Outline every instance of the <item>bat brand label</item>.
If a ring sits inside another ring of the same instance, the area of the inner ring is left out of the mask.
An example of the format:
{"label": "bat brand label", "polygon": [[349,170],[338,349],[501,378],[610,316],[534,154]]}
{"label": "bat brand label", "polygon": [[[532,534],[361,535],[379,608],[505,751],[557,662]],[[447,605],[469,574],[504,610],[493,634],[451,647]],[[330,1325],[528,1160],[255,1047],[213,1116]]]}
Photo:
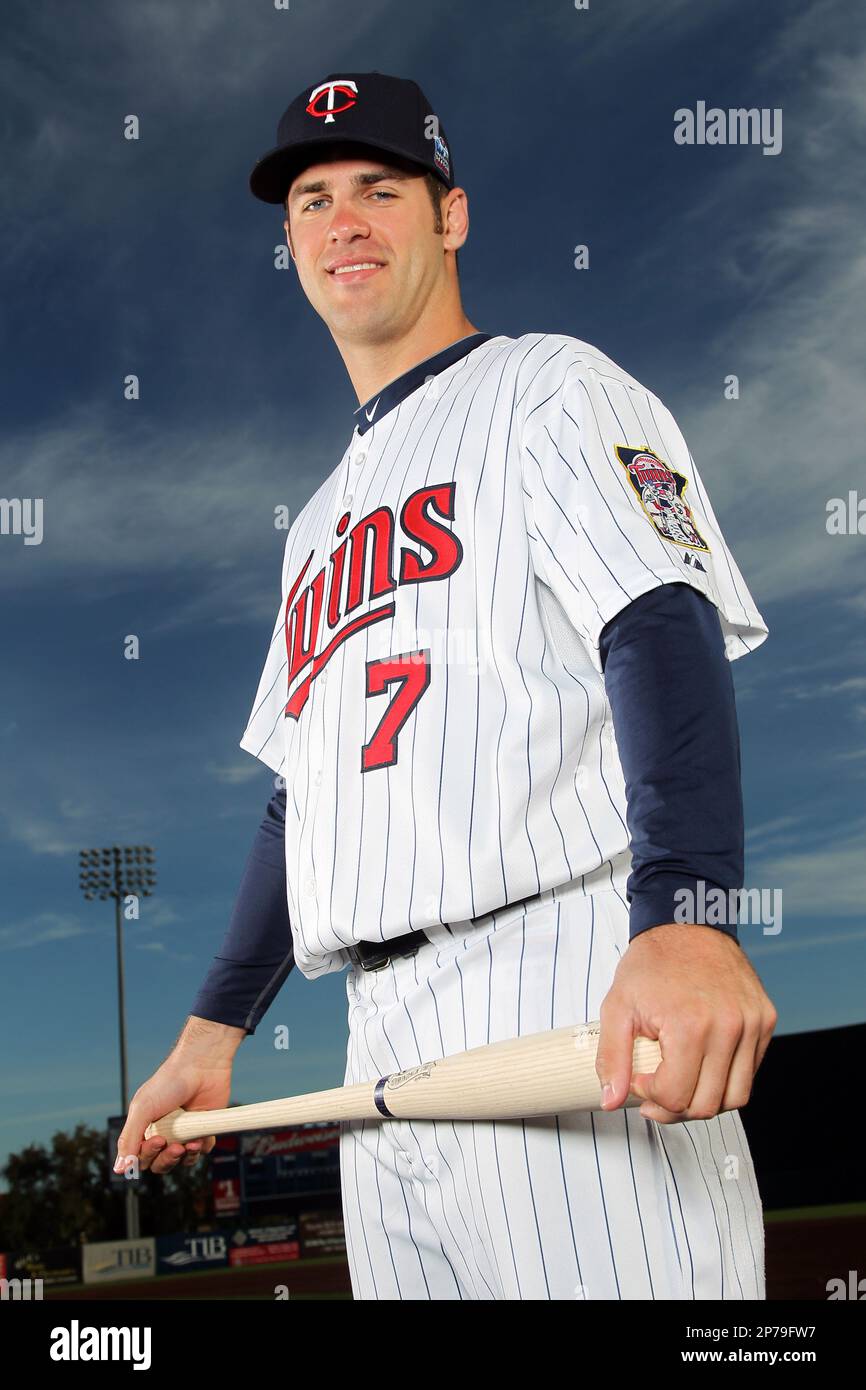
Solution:
{"label": "bat brand label", "polygon": [[428,1063],[406,1069],[388,1077],[386,1084],[386,1089],[395,1090],[417,1079],[429,1078],[435,1066],[435,1062]]}

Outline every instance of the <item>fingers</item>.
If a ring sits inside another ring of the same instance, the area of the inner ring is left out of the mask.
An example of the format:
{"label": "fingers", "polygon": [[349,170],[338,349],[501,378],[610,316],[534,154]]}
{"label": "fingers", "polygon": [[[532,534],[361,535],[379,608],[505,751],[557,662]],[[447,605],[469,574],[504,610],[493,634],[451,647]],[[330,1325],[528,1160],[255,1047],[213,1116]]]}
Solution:
{"label": "fingers", "polygon": [[124,1166],[121,1160],[140,1156],[144,1139],[144,1134],[148,1121],[145,1109],[133,1096],[123,1129],[118,1137],[117,1154],[117,1160],[114,1166],[116,1171],[122,1171]]}
{"label": "fingers", "polygon": [[708,1052],[702,1059],[694,1092],[686,1107],[665,1106],[661,1101],[645,1102],[639,1112],[646,1118],[654,1119],[660,1123],[673,1123],[697,1119],[709,1119],[724,1109],[732,1108],[724,1103],[730,1061],[726,1046],[720,1048],[710,1043]]}
{"label": "fingers", "polygon": [[145,1141],[142,1150],[142,1167],[144,1167],[144,1151],[148,1150],[148,1165],[155,1174],[163,1174],[173,1171],[177,1166],[194,1167],[201,1156],[206,1155],[215,1147],[216,1137],[212,1135],[183,1143],[176,1141],[169,1141],[160,1136]]}
{"label": "fingers", "polygon": [[721,1110],[739,1110],[749,1102],[755,1077],[771,1040],[777,1016],[774,1010],[759,1025],[746,1029],[733,1059]]}
{"label": "fingers", "polygon": [[[631,1092],[659,1110],[682,1119],[696,1091],[706,1050],[705,1035],[701,1030],[697,1032],[678,1021],[674,1026],[667,1026],[660,1032],[659,1041],[663,1059],[653,1074],[637,1073],[632,1080]],[[648,1114],[647,1118],[659,1118],[654,1114]],[[640,1113],[646,1114],[643,1105]]]}
{"label": "fingers", "polygon": [[[745,1078],[745,1089],[741,1103],[746,1104],[751,1086],[751,1068],[754,1055],[755,1039],[753,1033],[746,1052],[739,1054],[744,1033],[744,1022],[742,1018],[722,1026],[717,1026],[711,1033],[702,1058],[697,1084],[687,1107],[689,1118],[711,1118],[726,1108],[725,1100],[729,1084]],[[738,1073],[734,1077],[735,1066]]]}
{"label": "fingers", "polygon": [[756,1060],[760,1037],[756,1027],[744,1031],[742,1038],[732,1060],[720,1110],[725,1111],[740,1109],[748,1103],[751,1093],[754,1076],[758,1065]]}
{"label": "fingers", "polygon": [[193,1167],[201,1155],[209,1153],[216,1143],[215,1136],[193,1140],[186,1143],[170,1142],[160,1135],[144,1140],[143,1135],[149,1120],[142,1120],[134,1115],[135,1101],[132,1102],[126,1124],[118,1140],[118,1155],[114,1167],[115,1172],[121,1172],[130,1167],[130,1160],[137,1158],[138,1172],[151,1171],[158,1175],[172,1171],[181,1163],[187,1167]]}
{"label": "fingers", "polygon": [[773,1035],[778,1018],[778,1014],[774,1006],[767,999],[767,1007],[764,1012],[754,1068],[755,1073],[760,1066]]}
{"label": "fingers", "polygon": [[[631,1092],[645,1099],[639,1110],[643,1117],[665,1124],[712,1117],[722,1112],[743,1108],[750,1098],[754,1076],[766,1046],[757,1026],[743,1027],[739,1035],[733,1024],[724,1028],[716,1028],[701,1045],[694,1040],[680,1039],[679,1048],[691,1048],[691,1056],[681,1075],[689,1077],[698,1063],[697,1079],[692,1094],[683,1102],[683,1094],[661,1074],[662,1067],[651,1077],[635,1076]],[[665,1046],[669,1051],[678,1044],[666,1041]],[[675,1067],[670,1073],[673,1078],[678,1074]]]}
{"label": "fingers", "polygon": [[152,1172],[161,1175],[172,1171],[180,1165],[186,1167],[194,1166],[200,1156],[203,1142],[200,1138],[185,1144],[175,1141],[168,1141],[160,1137],[146,1142],[162,1146],[154,1156],[150,1165]]}
{"label": "fingers", "polygon": [[595,1066],[597,1075],[602,1087],[602,1110],[612,1110],[621,1105],[628,1095],[632,1076],[634,1041],[633,1021],[630,1011],[619,1005],[608,995],[602,1005],[600,1015],[600,1034]]}

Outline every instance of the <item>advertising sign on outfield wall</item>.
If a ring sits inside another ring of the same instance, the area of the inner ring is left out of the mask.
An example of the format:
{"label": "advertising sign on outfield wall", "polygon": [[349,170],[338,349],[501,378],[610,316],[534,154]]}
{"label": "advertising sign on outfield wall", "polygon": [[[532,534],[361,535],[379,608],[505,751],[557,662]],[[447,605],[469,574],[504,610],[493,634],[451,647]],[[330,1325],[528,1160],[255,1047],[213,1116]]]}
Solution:
{"label": "advertising sign on outfield wall", "polygon": [[76,1245],[38,1251],[28,1250],[16,1252],[7,1257],[8,1278],[31,1279],[40,1279],[45,1287],[79,1283],[81,1279],[81,1247]]}
{"label": "advertising sign on outfield wall", "polygon": [[156,1269],[157,1274],[181,1273],[191,1271],[200,1271],[223,1267],[228,1264],[228,1242],[225,1234],[215,1233],[195,1235],[180,1233],[156,1237],[157,1262]]}
{"label": "advertising sign on outfield wall", "polygon": [[229,1265],[234,1266],[277,1262],[300,1259],[300,1248],[297,1219],[289,1219],[277,1225],[239,1228],[230,1234]]}
{"label": "advertising sign on outfield wall", "polygon": [[136,1240],[121,1240],[86,1244],[82,1249],[82,1270],[84,1283],[97,1283],[136,1279],[156,1275],[156,1245],[154,1237],[143,1237]]}

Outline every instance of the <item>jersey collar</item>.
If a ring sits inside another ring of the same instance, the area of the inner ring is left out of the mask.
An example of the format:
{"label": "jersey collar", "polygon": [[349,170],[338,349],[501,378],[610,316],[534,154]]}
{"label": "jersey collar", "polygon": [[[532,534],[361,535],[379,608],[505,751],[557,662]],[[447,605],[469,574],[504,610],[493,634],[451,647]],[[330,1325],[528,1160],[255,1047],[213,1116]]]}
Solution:
{"label": "jersey collar", "polygon": [[493,336],[485,333],[477,333],[463,338],[417,364],[387,385],[378,393],[355,410],[357,435],[361,436],[429,377],[438,374]]}

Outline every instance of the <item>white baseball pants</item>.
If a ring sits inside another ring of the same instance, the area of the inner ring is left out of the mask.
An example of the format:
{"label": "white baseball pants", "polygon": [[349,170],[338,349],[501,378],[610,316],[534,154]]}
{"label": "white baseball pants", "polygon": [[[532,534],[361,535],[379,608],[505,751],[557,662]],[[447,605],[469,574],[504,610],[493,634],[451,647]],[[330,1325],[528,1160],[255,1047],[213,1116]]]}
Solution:
{"label": "white baseball pants", "polygon": [[[356,1299],[764,1300],[764,1219],[752,1161],[738,1111],[705,1120],[662,1125],[622,1108],[615,1112],[569,1113],[538,1119],[493,1122],[380,1120],[342,1122],[340,1153],[343,1207],[353,1292]],[[377,972],[348,970],[349,1035],[345,1084],[364,1081],[490,1042],[596,1019],[620,957],[628,945],[628,906],[614,890],[587,894],[571,883],[478,920],[430,929],[431,944]]]}

